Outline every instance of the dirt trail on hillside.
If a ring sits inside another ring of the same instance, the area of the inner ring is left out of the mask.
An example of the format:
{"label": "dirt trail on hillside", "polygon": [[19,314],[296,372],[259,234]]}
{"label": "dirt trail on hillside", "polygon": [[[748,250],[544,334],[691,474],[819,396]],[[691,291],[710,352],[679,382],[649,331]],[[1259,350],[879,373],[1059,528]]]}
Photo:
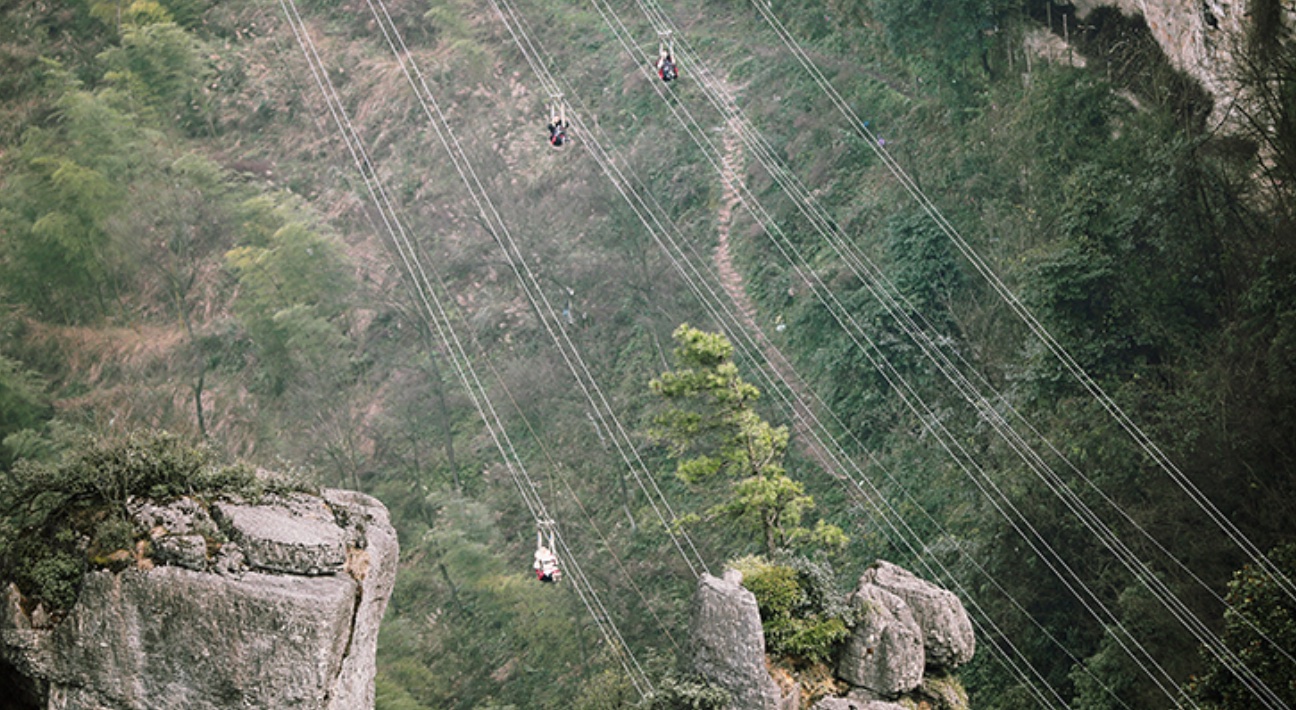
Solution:
{"label": "dirt trail on hillside", "polygon": [[757,323],[755,304],[744,288],[742,277],[734,266],[730,248],[730,240],[734,219],[734,212],[740,201],[738,187],[745,176],[745,153],[739,135],[741,117],[733,117],[728,120],[723,136],[723,189],[721,203],[717,213],[718,244],[714,254],[715,265],[724,291],[733,304],[738,318],[743,326],[750,334],[777,377],[785,383],[791,392],[794,417],[792,428],[795,443],[803,453],[827,472],[840,479],[845,475],[838,470],[827,450],[812,434],[811,423],[814,419],[808,405],[811,399],[807,385],[797,374],[788,360],[766,336]]}

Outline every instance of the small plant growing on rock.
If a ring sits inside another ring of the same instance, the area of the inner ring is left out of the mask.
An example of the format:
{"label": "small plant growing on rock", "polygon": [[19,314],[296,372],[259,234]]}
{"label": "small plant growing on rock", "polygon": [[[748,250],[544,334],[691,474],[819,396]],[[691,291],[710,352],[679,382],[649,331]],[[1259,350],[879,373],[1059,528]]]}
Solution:
{"label": "small plant growing on rock", "polygon": [[255,500],[265,493],[282,492],[302,487],[261,479],[247,465],[220,465],[211,449],[189,446],[170,433],[149,431],[131,434],[121,438],[91,442],[54,465],[22,460],[0,479],[0,580],[14,582],[31,604],[41,603],[50,611],[65,610],[75,603],[83,574],[89,567],[120,569],[131,563],[139,532],[134,526],[126,505],[135,496],[167,501],[182,496],[210,497],[235,495]]}
{"label": "small plant growing on rock", "polygon": [[749,556],[736,561],[731,565],[743,573],[743,585],[755,595],[760,610],[767,652],[791,661],[794,666],[829,663],[857,620],[856,613],[847,606],[832,589],[832,569],[825,563],[813,562],[804,558],[795,558],[775,563],[760,557]]}
{"label": "small plant growing on rock", "polygon": [[670,674],[660,680],[653,691],[646,697],[640,706],[647,710],[721,710],[729,704],[730,698],[729,693],[722,689],[709,684],[703,679],[693,676]]}

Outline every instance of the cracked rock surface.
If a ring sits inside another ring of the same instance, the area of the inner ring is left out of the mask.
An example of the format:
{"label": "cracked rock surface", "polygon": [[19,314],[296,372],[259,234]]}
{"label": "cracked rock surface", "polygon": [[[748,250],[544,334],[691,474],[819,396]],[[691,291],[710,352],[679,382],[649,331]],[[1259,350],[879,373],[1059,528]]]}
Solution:
{"label": "cracked rock surface", "polygon": [[95,571],[87,574],[77,603],[61,618],[51,619],[39,608],[29,610],[14,586],[0,591],[0,663],[25,677],[43,707],[52,710],[214,710],[218,708],[356,710],[374,707],[376,634],[395,580],[398,547],[384,507],[375,498],[347,491],[324,491],[319,497],[301,494],[269,499],[258,505],[222,502],[207,507],[185,498],[168,504],[137,503],[133,510],[137,528],[149,537],[154,554],[121,572]]}

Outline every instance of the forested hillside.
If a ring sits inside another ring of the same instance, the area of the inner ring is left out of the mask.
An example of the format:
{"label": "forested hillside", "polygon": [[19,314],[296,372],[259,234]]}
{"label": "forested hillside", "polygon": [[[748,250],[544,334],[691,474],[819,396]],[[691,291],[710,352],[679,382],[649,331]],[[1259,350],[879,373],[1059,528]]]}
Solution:
{"label": "forested hillside", "polygon": [[[1083,22],[1047,0],[707,0],[702,3],[498,0],[0,0],[0,476],[22,458],[50,462],[96,438],[161,428],[234,459],[372,493],[390,507],[403,561],[379,646],[378,708],[559,708],[684,707],[695,688],[676,676],[697,574],[758,553],[848,590],[870,561],[885,557],[957,592],[976,622],[978,656],[962,674],[974,708],[1296,707],[1296,174],[1295,63],[1278,0],[1250,0],[1258,29],[1235,41],[1243,90],[1236,121],[1215,122],[1210,97],[1169,66],[1139,20],[1100,10]],[[538,523],[552,520],[567,578],[553,586],[530,571]],[[831,639],[814,639],[778,661],[799,669],[831,657]],[[570,142],[554,149],[545,130],[553,105],[565,107]],[[661,82],[653,65],[664,36],[680,66],[677,81]]]}

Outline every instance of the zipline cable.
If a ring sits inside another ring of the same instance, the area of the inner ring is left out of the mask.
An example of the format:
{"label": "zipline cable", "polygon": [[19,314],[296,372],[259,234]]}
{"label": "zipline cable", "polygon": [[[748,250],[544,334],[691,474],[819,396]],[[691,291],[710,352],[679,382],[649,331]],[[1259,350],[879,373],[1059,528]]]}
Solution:
{"label": "zipline cable", "polygon": [[[316,81],[329,106],[330,111],[381,215],[413,281],[416,285],[432,322],[448,351],[462,356],[463,362],[455,357],[455,365],[507,467],[513,475],[520,494],[537,524],[550,519],[536,488],[523,468],[510,441],[504,445],[507,435],[471,368],[471,364],[453,332],[448,317],[443,321],[451,336],[447,338],[438,315],[444,316],[444,311],[417,259],[403,226],[396,217],[394,209],[336,93],[293,0],[279,0]],[[652,690],[652,685],[592,588],[581,590],[576,584],[578,594],[611,648],[623,648],[625,653],[616,653],[631,682],[642,697]],[[588,583],[575,558],[568,560],[576,578]],[[566,550],[570,550],[555,531],[556,536]],[[492,420],[500,427],[498,433],[492,425]]]}
{"label": "zipline cable", "polygon": [[[465,153],[428,84],[381,0],[367,0],[377,22],[425,112],[469,191],[482,219],[493,238],[502,250],[519,283],[549,336],[555,344],[589,404],[606,427],[616,432],[613,441],[619,454],[640,485],[666,531],[695,578],[699,576],[698,570],[706,570],[705,563],[686,531],[675,532],[672,524],[677,518],[661,491],[653,485],[657,500],[642,482],[643,478],[651,481],[651,475],[639,457],[632,441],[577,348],[561,325],[555,330],[553,326],[561,323],[560,317],[544,293],[525,258]],[[658,506],[657,499],[670,515],[669,523]],[[687,543],[691,557],[680,543],[680,537]]]}
{"label": "zipline cable", "polygon": [[[1161,602],[1174,617],[1192,633],[1222,662],[1230,666],[1242,665],[1240,661],[1197,616],[1192,613],[1146,565],[1068,488],[1060,484],[1060,479],[999,414],[948,359],[944,352],[925,335],[908,314],[913,312],[930,327],[919,311],[906,302],[901,308],[890,293],[899,293],[881,270],[870,262],[863,268],[858,257],[851,259],[851,249],[838,228],[794,175],[782,167],[772,149],[760,134],[747,127],[739,109],[725,98],[725,92],[714,87],[714,79],[708,79],[710,73],[698,58],[699,82],[724,98],[709,97],[715,107],[745,130],[741,132],[761,162],[803,213],[853,271],[900,322],[899,324],[924,351],[933,362],[963,393],[964,398],[980,412],[1027,464],[1072,511],[1130,570]],[[1129,515],[1081,473],[1083,480],[1130,522],[1177,565],[1182,568],[1227,608],[1232,608],[1180,561],[1135,523]],[[1000,396],[999,401],[1003,404],[1075,472],[1080,471]],[[644,8],[645,13],[655,28],[670,27],[668,18]],[[1291,659],[1290,654],[1275,643],[1249,620],[1243,620],[1281,654]],[[1244,667],[1242,673],[1249,676],[1249,684],[1263,696],[1269,690]],[[885,285],[875,290],[870,284],[875,280]],[[959,353],[955,351],[957,358],[975,372]],[[687,38],[681,34],[681,46],[688,48]],[[871,279],[860,273],[861,269],[872,274]],[[977,377],[988,386],[978,372]],[[879,146],[871,144],[878,151]]]}
{"label": "zipline cable", "polygon": [[1099,403],[1139,446],[1256,566],[1268,574],[1291,601],[1296,601],[1296,584],[1271,562],[1237,526],[1224,515],[1082,367],[1008,287],[991,267],[948,220],[916,182],[883,147],[872,130],[859,117],[821,72],[770,8],[762,6],[760,0],[752,0],[752,6],[756,8],[851,126],[866,142],[923,210],[987,281],[998,295],[1059,360],[1067,370]]}

